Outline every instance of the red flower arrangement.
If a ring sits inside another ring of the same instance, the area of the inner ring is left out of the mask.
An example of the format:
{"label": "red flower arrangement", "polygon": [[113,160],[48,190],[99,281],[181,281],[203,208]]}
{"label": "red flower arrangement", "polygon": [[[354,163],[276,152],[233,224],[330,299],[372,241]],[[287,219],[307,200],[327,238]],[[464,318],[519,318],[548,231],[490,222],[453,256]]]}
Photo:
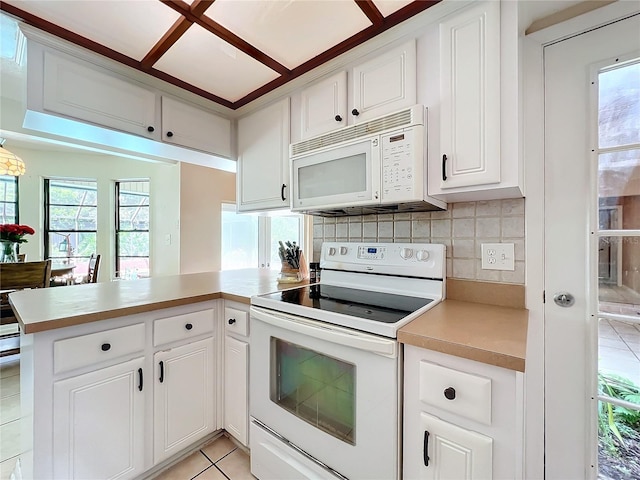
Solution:
{"label": "red flower arrangement", "polygon": [[34,229],[26,225],[10,224],[2,224],[0,227],[0,240],[6,240],[11,242],[20,243],[26,243],[28,240],[23,236],[28,235],[32,235],[36,232]]}

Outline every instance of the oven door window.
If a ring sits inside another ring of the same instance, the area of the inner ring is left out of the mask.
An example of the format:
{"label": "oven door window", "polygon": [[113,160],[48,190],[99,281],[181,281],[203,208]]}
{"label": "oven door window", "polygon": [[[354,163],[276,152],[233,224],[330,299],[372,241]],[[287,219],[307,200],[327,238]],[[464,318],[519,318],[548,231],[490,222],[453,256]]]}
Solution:
{"label": "oven door window", "polygon": [[271,365],[270,396],[271,400],[300,419],[333,436],[355,446],[355,365],[331,357],[286,341],[271,337]]}

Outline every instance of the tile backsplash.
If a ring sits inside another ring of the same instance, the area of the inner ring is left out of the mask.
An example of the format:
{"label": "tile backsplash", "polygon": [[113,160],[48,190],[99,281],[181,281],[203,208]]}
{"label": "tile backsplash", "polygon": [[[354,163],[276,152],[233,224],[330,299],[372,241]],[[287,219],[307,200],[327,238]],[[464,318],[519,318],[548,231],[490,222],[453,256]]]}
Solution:
{"label": "tile backsplash", "polygon": [[[313,260],[318,261],[323,241],[348,241],[412,243],[439,243],[447,245],[447,277],[454,278],[520,284],[525,284],[525,244],[524,199],[507,199],[502,200],[453,203],[448,205],[448,211],[371,215],[331,218],[313,217]],[[513,243],[515,247],[515,271],[481,270],[481,243]]]}

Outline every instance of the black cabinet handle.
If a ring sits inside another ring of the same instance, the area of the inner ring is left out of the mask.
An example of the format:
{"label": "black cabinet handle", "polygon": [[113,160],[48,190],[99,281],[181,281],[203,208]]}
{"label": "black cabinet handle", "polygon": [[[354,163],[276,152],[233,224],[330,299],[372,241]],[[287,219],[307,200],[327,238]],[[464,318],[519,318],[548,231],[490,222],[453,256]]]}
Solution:
{"label": "black cabinet handle", "polygon": [[350,112],[355,116],[359,116],[360,112],[356,109],[355,108]]}
{"label": "black cabinet handle", "polygon": [[190,323],[187,323],[185,326],[186,330],[191,330],[193,327],[194,326]]}
{"label": "black cabinet handle", "polygon": [[109,350],[110,350],[111,346],[109,343],[105,343],[101,345],[101,350],[105,352]]}
{"label": "black cabinet handle", "polygon": [[166,136],[170,138],[171,137],[174,135],[172,131],[168,131],[166,134]]}
{"label": "black cabinet handle", "polygon": [[154,127],[152,126],[148,126],[147,129],[147,131],[151,133],[155,131]]}
{"label": "black cabinet handle", "polygon": [[449,400],[454,400],[456,397],[456,392],[454,388],[453,387],[449,387],[444,390],[444,396]]}
{"label": "black cabinet handle", "polygon": [[286,184],[283,183],[281,189],[281,197],[282,201],[285,201],[286,199],[284,192],[286,187]]}
{"label": "black cabinet handle", "polygon": [[341,115],[337,115],[333,118],[335,118],[335,121],[340,122],[342,121],[342,119]]}
{"label": "black cabinet handle", "polygon": [[143,390],[143,369],[139,367],[138,372],[139,382],[138,386],[138,390],[141,391]]}
{"label": "black cabinet handle", "polygon": [[160,371],[159,382],[162,383],[163,383],[164,379],[164,362],[160,360],[159,365]]}
{"label": "black cabinet handle", "polygon": [[229,320],[228,318],[228,324],[230,325],[234,325],[232,324],[236,323],[236,319],[234,318],[230,318]]}
{"label": "black cabinet handle", "polygon": [[423,443],[423,457],[424,465],[428,467],[429,465],[429,461],[430,459],[428,455],[428,445],[429,437],[430,433],[429,432],[425,430],[424,434]]}
{"label": "black cabinet handle", "polygon": [[446,170],[446,166],[447,158],[446,154],[443,154],[442,161],[442,180],[445,181],[447,180]]}

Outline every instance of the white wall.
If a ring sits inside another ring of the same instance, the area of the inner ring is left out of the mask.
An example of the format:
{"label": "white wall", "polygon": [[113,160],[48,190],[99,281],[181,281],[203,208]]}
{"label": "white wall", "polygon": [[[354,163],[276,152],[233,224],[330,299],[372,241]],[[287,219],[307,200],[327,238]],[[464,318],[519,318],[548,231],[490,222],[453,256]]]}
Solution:
{"label": "white wall", "polygon": [[[37,233],[21,246],[21,252],[26,253],[28,260],[42,259],[44,255],[43,231],[44,217],[44,178],[92,179],[97,181],[98,195],[98,223],[97,252],[102,255],[99,281],[109,281],[115,274],[115,197],[114,184],[115,180],[143,179],[148,178],[150,182],[150,267],[152,276],[175,274],[180,273],[180,169],[178,165],[158,164],[127,159],[115,156],[95,154],[87,152],[72,152],[29,148],[23,145],[18,146],[8,141],[5,146],[24,160],[27,171],[19,180],[19,223],[30,225]],[[166,243],[167,235],[171,236],[171,244]]]}

